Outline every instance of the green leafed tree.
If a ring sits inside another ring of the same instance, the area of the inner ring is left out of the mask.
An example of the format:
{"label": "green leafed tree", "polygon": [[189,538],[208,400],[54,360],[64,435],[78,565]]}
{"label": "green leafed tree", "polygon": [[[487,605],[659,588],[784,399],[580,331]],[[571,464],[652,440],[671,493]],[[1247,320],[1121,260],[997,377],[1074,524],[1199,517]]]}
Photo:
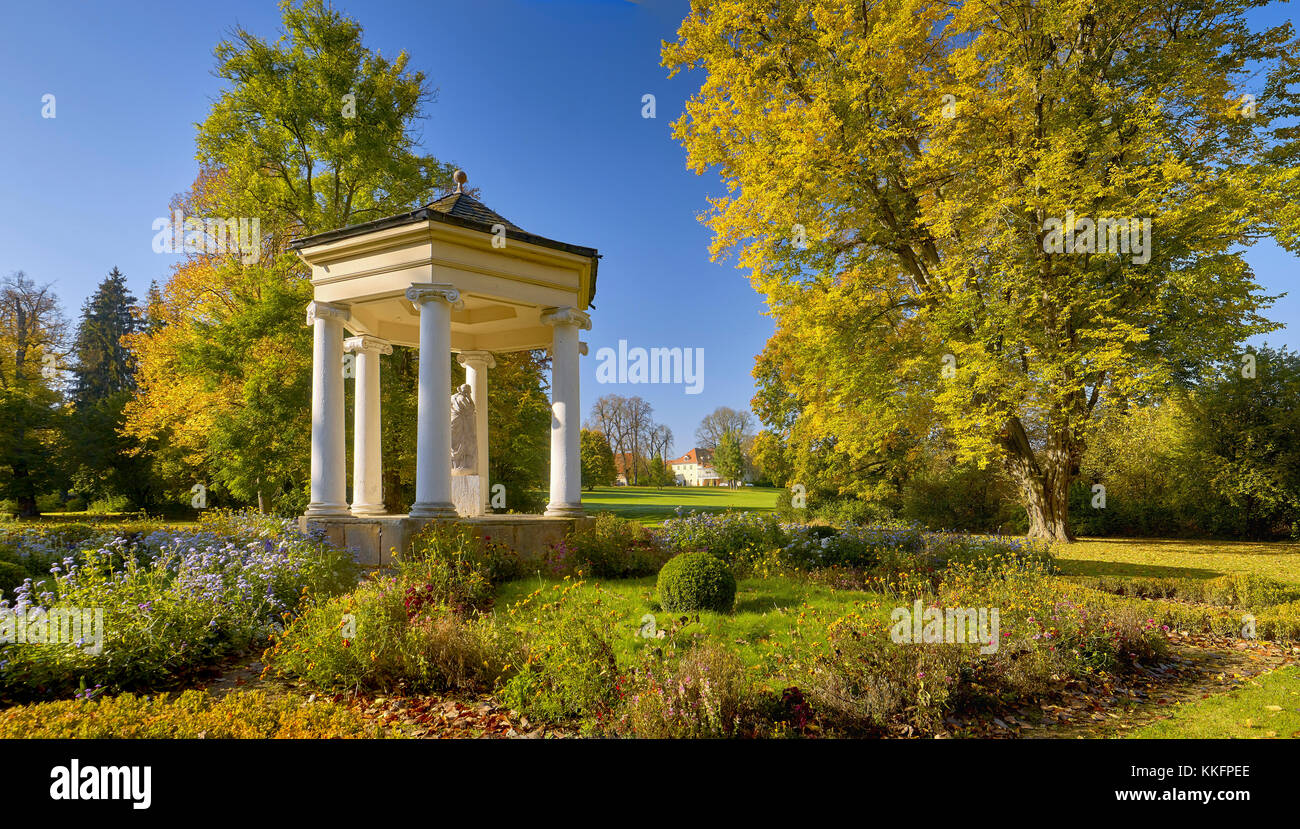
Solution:
{"label": "green leafed tree", "polygon": [[722,433],[717,445],[713,452],[713,465],[719,476],[731,486],[743,478],[745,470],[745,460],[740,439],[735,431],[727,431]]}
{"label": "green leafed tree", "polygon": [[1152,393],[1236,352],[1242,339],[1273,327],[1262,315],[1268,304],[1241,252],[1255,240],[1270,236],[1294,253],[1298,248],[1297,44],[1290,23],[1262,30],[1248,19],[1255,0],[1170,0],[1144,5],[1125,0],[954,3],[926,0],[868,4],[821,0],[697,0],[662,57],[672,71],[700,70],[702,83],[674,127],[695,172],[716,171],[727,187],[708,213],[716,255],[734,251],[777,320],[764,371],[790,399],[772,408],[796,447],[833,446],[851,468],[874,463],[904,436],[942,429],[963,462],[1002,462],[1018,488],[1032,536],[1068,540],[1068,491],[1099,405]]}
{"label": "green leafed tree", "polygon": [[366,221],[429,202],[437,189],[450,186],[451,168],[417,149],[417,125],[434,94],[422,72],[408,70],[409,58],[404,51],[391,61],[363,45],[361,25],[321,0],[298,3],[282,2],[283,32],[272,42],[238,26],[215,50],[217,76],[227,82],[197,134],[198,159],[206,166],[221,168],[236,185],[230,195],[241,216],[273,215],[277,222],[288,222],[304,235]]}
{"label": "green leafed tree", "polygon": [[613,452],[608,438],[601,432],[582,428],[580,445],[581,479],[583,488],[591,489],[597,486],[612,486],[616,475]]}
{"label": "green leafed tree", "polygon": [[1293,351],[1265,347],[1251,350],[1248,371],[1238,359],[1225,361],[1216,377],[1201,385],[1186,404],[1191,440],[1200,472],[1196,480],[1184,482],[1188,489],[1201,490],[1200,496],[1217,495],[1225,506],[1213,530],[1260,538],[1286,534],[1300,537],[1300,356]]}
{"label": "green leafed tree", "polygon": [[551,407],[545,384],[545,376],[550,367],[550,359],[543,350],[496,353],[496,364],[489,372],[489,446],[490,486],[501,485],[505,487],[507,509],[519,512],[541,512],[545,506],[545,496],[538,494],[548,481],[551,414]]}
{"label": "green leafed tree", "polygon": [[[191,253],[150,303],[150,326],[133,339],[141,364],[139,392],[128,407],[128,430],[165,448],[157,461],[170,483],[172,497],[185,497],[194,483],[210,487],[215,497],[290,513],[305,507],[310,451],[311,336],[303,317],[313,292],[304,265],[287,246],[292,238],[402,212],[424,204],[452,183],[448,167],[417,148],[420,124],[433,91],[422,73],[410,70],[405,52],[390,61],[364,45],[360,24],[319,0],[282,4],[283,28],[278,38],[269,41],[241,27],[215,48],[216,74],[226,83],[198,130],[196,142],[201,171],[193,189],[172,206],[191,217],[258,220],[257,234],[239,250]],[[389,429],[384,443],[387,480],[400,496],[407,459],[402,431]],[[391,418],[408,409],[392,397],[414,398],[413,383],[403,391],[385,379],[385,404]],[[414,363],[407,354],[382,361],[400,380]]]}

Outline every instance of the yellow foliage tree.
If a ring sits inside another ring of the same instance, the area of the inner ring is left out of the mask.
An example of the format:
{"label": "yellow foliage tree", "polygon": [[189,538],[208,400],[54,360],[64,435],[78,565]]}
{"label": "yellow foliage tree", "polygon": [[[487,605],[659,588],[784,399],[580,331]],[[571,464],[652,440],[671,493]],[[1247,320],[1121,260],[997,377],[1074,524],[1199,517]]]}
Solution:
{"label": "yellow foliage tree", "polygon": [[965,460],[1000,460],[1019,486],[1033,536],[1068,540],[1067,495],[1099,401],[1145,394],[1233,352],[1244,337],[1273,327],[1260,313],[1268,305],[1239,251],[1263,235],[1296,249],[1297,143],[1287,120],[1297,112],[1297,48],[1290,25],[1254,32],[1246,19],[1253,0],[1132,2],[1127,0],[848,3],[841,0],[697,0],[662,57],[672,71],[703,69],[703,83],[674,127],[697,174],[716,169],[727,187],[708,212],[715,257],[734,251],[776,317],[777,330],[756,372],[766,383],[794,443],[832,445],[853,464],[881,456],[901,433],[942,428]]}

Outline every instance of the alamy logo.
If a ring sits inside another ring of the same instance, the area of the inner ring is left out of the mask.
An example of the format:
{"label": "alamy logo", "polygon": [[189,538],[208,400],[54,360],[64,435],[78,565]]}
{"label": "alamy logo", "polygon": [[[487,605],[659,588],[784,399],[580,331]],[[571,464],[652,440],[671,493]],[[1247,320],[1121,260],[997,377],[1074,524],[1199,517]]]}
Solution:
{"label": "alamy logo", "polygon": [[643,383],[685,384],[687,394],[698,394],[702,391],[703,379],[703,348],[627,348],[627,340],[619,339],[617,352],[611,347],[601,347],[596,354],[596,359],[600,362],[596,372],[597,382],[602,384]]}
{"label": "alamy logo", "polygon": [[206,218],[186,217],[181,210],[175,210],[172,218],[160,217],[154,220],[152,228],[156,233],[152,242],[152,248],[155,253],[196,253],[217,254],[222,253],[241,254],[241,260],[245,265],[259,261],[261,243],[260,218]]}
{"label": "alamy logo", "polygon": [[1067,212],[1064,218],[1052,217],[1043,222],[1043,250],[1047,253],[1091,253],[1130,254],[1132,264],[1146,264],[1151,260],[1151,218],[1100,218],[1076,217],[1072,210]]}
{"label": "alamy logo", "polygon": [[79,759],[72,759],[67,766],[55,766],[51,771],[50,797],[54,800],[131,800],[134,809],[148,809],[151,804],[151,766],[81,766]]}
{"label": "alamy logo", "polygon": [[996,653],[999,647],[1000,615],[998,608],[955,608],[923,607],[923,602],[918,598],[911,607],[896,607],[891,614],[892,627],[890,632],[891,640],[898,644],[924,643],[929,644],[941,643],[950,644],[965,643],[980,644],[980,654]]}
{"label": "alamy logo", "polygon": [[36,645],[49,644],[66,644],[85,648],[88,652],[97,655],[102,651],[104,636],[104,616],[102,608],[59,607],[47,610],[41,607],[14,609],[0,608],[0,644]]}

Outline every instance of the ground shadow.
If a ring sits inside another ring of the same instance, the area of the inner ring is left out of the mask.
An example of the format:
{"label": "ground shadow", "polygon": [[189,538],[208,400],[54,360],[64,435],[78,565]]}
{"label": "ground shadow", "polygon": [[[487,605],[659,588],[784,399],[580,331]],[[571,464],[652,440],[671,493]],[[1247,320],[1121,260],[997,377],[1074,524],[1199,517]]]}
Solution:
{"label": "ground shadow", "polygon": [[1075,576],[1152,577],[1202,579],[1211,579],[1225,574],[1221,571],[1201,568],[1181,567],[1096,560],[1076,559],[1057,559],[1060,576]]}

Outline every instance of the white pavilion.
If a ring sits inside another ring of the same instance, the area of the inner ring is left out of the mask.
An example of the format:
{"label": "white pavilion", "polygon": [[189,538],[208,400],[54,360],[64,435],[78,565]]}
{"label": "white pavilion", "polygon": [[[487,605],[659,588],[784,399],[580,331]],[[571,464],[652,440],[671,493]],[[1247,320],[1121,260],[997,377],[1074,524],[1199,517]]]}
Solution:
{"label": "white pavilion", "polygon": [[[579,451],[581,410],[579,387],[580,332],[591,327],[588,309],[595,291],[598,251],[529,234],[463,191],[467,176],[457,171],[455,191],[417,210],[296,240],[292,245],[311,268],[313,299],[307,309],[307,323],[314,328],[310,502],[302,522],[322,527],[333,540],[353,548],[362,564],[385,564],[392,549],[402,550],[411,535],[430,520],[465,520],[527,555],[560,538],[582,517]],[[552,358],[549,503],[544,516],[491,515],[489,508],[487,401],[494,353],[549,348]],[[382,490],[380,354],[391,354],[394,344],[419,348],[415,501],[406,515],[385,515]],[[464,366],[474,405],[478,473],[474,503],[454,505],[451,457],[450,352]],[[355,384],[352,504],[347,503],[344,392],[344,353],[351,354]]]}

